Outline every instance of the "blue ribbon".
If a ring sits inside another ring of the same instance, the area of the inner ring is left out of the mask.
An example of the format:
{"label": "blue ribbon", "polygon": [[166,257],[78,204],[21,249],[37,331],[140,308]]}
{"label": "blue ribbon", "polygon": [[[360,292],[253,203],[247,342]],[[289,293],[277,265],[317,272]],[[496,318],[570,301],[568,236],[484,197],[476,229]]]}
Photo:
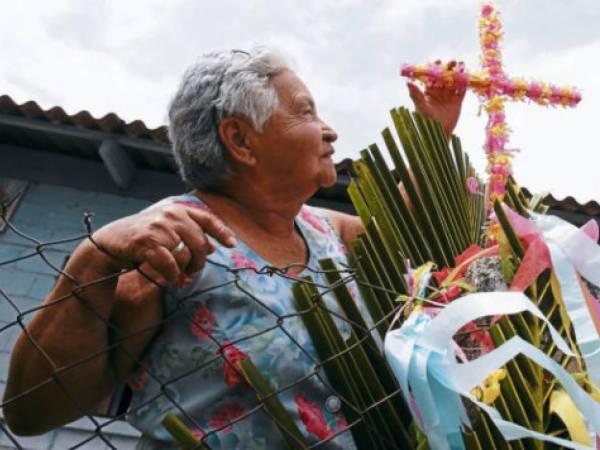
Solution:
{"label": "blue ribbon", "polygon": [[456,361],[451,337],[463,326],[479,317],[519,313],[528,311],[546,323],[555,344],[565,354],[573,356],[566,343],[537,307],[523,293],[505,292],[471,294],[460,298],[447,306],[433,319],[418,312],[412,314],[405,322],[402,327],[387,334],[384,345],[386,356],[406,395],[414,397],[423,421],[422,427],[431,447],[437,450],[461,450],[465,449],[461,434],[461,429],[469,424],[460,396],[467,397],[488,414],[506,440],[519,439],[529,437],[555,443],[568,448],[583,449],[587,447],[570,441],[539,433],[503,419],[495,409],[477,400],[470,394],[470,390],[517,355],[522,353],[552,374],[562,385],[584,417],[588,418],[590,429],[595,432],[600,432],[600,405],[577,384],[566,370],[542,352],[518,336],[514,337],[491,352],[473,361],[461,364]]}

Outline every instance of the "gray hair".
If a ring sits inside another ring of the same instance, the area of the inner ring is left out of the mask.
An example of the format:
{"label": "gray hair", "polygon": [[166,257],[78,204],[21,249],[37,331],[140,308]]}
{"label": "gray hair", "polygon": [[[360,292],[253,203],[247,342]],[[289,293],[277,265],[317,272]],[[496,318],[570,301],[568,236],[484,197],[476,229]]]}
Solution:
{"label": "gray hair", "polygon": [[169,107],[169,136],[180,175],[189,186],[198,189],[218,187],[230,174],[228,152],[219,138],[218,124],[225,116],[236,115],[246,118],[257,131],[261,132],[278,104],[277,93],[271,83],[272,76],[291,67],[279,51],[263,47],[256,47],[248,52],[236,50],[211,52],[205,55],[185,72],[181,83]]}

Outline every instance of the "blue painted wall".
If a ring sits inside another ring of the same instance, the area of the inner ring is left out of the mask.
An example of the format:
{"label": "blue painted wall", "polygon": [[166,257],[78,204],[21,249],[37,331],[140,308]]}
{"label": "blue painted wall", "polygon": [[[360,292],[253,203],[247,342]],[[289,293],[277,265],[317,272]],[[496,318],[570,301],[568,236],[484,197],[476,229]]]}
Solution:
{"label": "blue painted wall", "polygon": [[[85,233],[83,218],[85,212],[94,212],[94,230],[113,220],[136,212],[149,205],[149,201],[43,184],[30,184],[11,219],[11,223],[22,232],[40,241],[45,242],[76,238],[71,242],[47,246],[42,252],[52,264],[61,267],[66,257],[80,241],[79,237]],[[0,288],[22,312],[39,306],[54,284],[57,273],[36,253],[36,243],[22,237],[8,229],[0,234]],[[29,449],[63,450],[74,446],[89,438],[94,438],[79,449],[101,449],[110,448],[94,434],[94,426],[89,419],[81,419],[65,427],[41,436],[27,438],[15,437],[21,447]],[[3,392],[10,353],[20,330],[15,323],[19,314],[6,298],[0,295],[0,390]],[[134,449],[138,433],[122,421],[103,428],[103,433],[117,449]],[[0,449],[17,447],[5,431],[0,431]],[[5,262],[31,254],[35,256],[6,264]],[[25,314],[24,322],[28,321],[32,314]],[[102,423],[108,419],[97,419]]]}

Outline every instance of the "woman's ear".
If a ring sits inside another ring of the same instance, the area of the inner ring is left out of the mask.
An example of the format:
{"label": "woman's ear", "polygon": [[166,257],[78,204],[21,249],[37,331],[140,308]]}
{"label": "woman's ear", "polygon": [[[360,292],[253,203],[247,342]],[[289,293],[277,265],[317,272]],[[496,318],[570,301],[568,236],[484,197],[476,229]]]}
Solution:
{"label": "woman's ear", "polygon": [[248,134],[253,131],[252,127],[243,119],[236,117],[229,116],[222,119],[219,125],[218,130],[221,141],[228,151],[231,160],[243,165],[252,166],[256,165],[256,158],[253,151]]}

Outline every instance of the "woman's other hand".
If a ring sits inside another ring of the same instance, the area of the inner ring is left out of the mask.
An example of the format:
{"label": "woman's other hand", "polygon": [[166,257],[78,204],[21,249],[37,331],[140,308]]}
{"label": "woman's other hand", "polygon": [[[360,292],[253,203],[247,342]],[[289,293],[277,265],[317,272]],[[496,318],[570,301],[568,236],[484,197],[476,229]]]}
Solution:
{"label": "woman's other hand", "polygon": [[186,205],[170,204],[165,206],[152,208],[116,221],[100,229],[92,237],[97,246],[111,256],[117,271],[135,265],[139,266],[142,272],[160,284],[175,284],[184,276],[192,276],[202,269],[206,261],[207,256],[216,250],[214,246],[208,239],[208,234],[227,247],[234,247],[236,243],[233,232],[215,215],[205,210]]}
{"label": "woman's other hand", "polygon": [[[442,125],[447,136],[451,136],[457,124],[460,114],[463,100],[467,89],[463,87],[445,87],[430,86],[426,88],[424,92],[414,83],[408,81],[407,85],[410,96],[415,105],[416,111],[428,118],[439,121]],[[450,70],[456,66],[456,61],[451,61],[447,66]]]}

